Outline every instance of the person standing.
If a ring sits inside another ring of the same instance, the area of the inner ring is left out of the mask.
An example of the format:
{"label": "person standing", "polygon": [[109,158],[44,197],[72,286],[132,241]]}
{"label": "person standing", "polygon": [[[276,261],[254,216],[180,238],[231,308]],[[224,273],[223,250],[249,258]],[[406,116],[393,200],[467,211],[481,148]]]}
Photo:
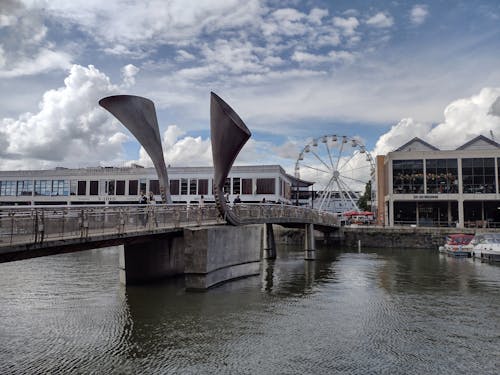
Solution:
{"label": "person standing", "polygon": [[233,202],[235,204],[241,203],[241,200],[239,195],[237,195]]}
{"label": "person standing", "polygon": [[202,208],[205,206],[205,202],[204,197],[202,194],[199,201],[199,207]]}

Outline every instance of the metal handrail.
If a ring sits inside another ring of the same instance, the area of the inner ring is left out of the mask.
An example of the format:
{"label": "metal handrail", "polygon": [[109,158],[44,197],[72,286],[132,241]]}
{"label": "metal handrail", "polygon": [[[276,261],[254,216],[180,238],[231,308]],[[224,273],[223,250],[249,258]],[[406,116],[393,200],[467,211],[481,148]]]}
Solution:
{"label": "metal handrail", "polygon": [[[52,240],[75,239],[87,240],[94,236],[122,236],[126,234],[203,225],[224,224],[225,220],[220,217],[215,204],[206,204],[202,207],[195,205],[174,204],[136,205],[98,205],[72,206],[0,207],[0,247],[27,244],[41,244],[46,241]],[[327,226],[337,226],[337,219],[334,215],[318,211],[310,208],[276,204],[237,204],[229,207],[241,218],[243,224],[266,223],[310,223]]]}

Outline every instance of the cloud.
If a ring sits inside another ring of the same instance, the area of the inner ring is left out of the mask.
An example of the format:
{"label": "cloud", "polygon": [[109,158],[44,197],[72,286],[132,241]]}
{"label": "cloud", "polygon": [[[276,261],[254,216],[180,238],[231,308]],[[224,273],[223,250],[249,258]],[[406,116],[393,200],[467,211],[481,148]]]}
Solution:
{"label": "cloud", "polygon": [[489,111],[488,114],[500,117],[500,95],[493,103],[491,106]]}
{"label": "cloud", "polygon": [[138,68],[132,64],[128,64],[121,69],[121,73],[123,81],[123,86],[128,87],[133,86],[135,83],[135,77],[138,72],[139,72],[139,68]]}
{"label": "cloud", "polygon": [[219,30],[240,28],[254,24],[255,20],[259,18],[263,8],[259,0],[251,0],[243,2],[235,0],[220,1],[214,0],[202,0],[194,2],[187,2],[183,0],[146,0],[139,2],[131,2],[127,0],[120,0],[109,2],[78,0],[69,2],[61,1],[42,0],[30,3],[31,9],[38,11],[42,10],[56,19],[66,24],[75,25],[81,30],[92,36],[97,43],[106,48],[112,45],[120,44],[123,50],[132,51],[131,46],[142,47],[168,43],[178,44],[185,43],[190,43],[198,36],[205,32],[213,33]]}
{"label": "cloud", "polygon": [[418,137],[424,139],[426,139],[432,125],[417,122],[411,118],[405,118],[395,125],[386,133],[379,137],[374,150],[374,155],[384,155],[396,149],[404,144],[414,137]]}
{"label": "cloud", "polygon": [[322,24],[322,20],[323,18],[328,16],[329,12],[327,9],[313,8],[309,13],[308,17],[307,17],[310,22],[317,25],[321,25]]}
{"label": "cloud", "polygon": [[39,104],[39,111],[35,113],[25,113],[16,118],[4,118],[0,123],[0,132],[3,133],[2,144],[4,152],[0,164],[1,169],[53,167],[60,164],[78,166],[84,163],[95,163],[124,159],[122,145],[128,138],[117,123],[107,112],[98,106],[98,100],[105,96],[118,93],[120,87],[112,84],[107,76],[93,66],[86,67],[73,65],[64,81],[64,86],[45,92]]}
{"label": "cloud", "polygon": [[427,5],[422,5],[418,4],[413,6],[410,13],[410,20],[412,24],[417,25],[424,23],[429,14]]}
{"label": "cloud", "polygon": [[292,56],[292,60],[302,63],[310,65],[314,65],[323,63],[328,62],[334,63],[335,62],[352,62],[356,59],[353,53],[346,51],[331,51],[326,55],[315,55],[307,52],[295,51]]}
{"label": "cloud", "polygon": [[444,121],[436,125],[421,123],[410,118],[404,119],[392,127],[390,131],[381,136],[377,142],[374,152],[375,155],[382,155],[394,150],[407,142],[414,137],[418,137],[440,149],[454,149],[480,135],[490,137],[490,130],[496,135],[500,133],[500,118],[496,114],[496,106],[500,99],[500,88],[483,88],[477,95],[456,100],[447,105],[444,111]]}
{"label": "cloud", "polygon": [[10,69],[6,68],[5,59],[3,65],[5,69],[0,70],[0,78],[11,78],[38,74],[58,69],[68,69],[71,65],[71,56],[64,52],[57,52],[46,49],[41,49],[37,55],[31,58],[27,58],[21,61],[17,61],[15,65],[10,67]]}
{"label": "cloud", "polygon": [[[163,143],[164,157],[167,165],[174,167],[193,166],[212,166],[212,161],[211,144],[210,139],[202,139],[202,137],[197,137],[185,136],[186,132],[181,129],[176,125],[169,125],[163,134]],[[139,154],[139,160],[133,162],[146,166],[152,166],[151,160],[145,150],[141,147]]]}
{"label": "cloud", "polygon": [[347,36],[351,36],[355,34],[356,30],[356,29],[359,25],[359,22],[356,17],[350,17],[346,18],[338,17],[334,17],[332,23],[333,21],[334,26],[339,27],[342,31],[343,34]]}
{"label": "cloud", "polygon": [[378,12],[378,13],[374,15],[366,20],[366,24],[378,28],[387,28],[392,26],[394,22],[393,17],[383,12]]}

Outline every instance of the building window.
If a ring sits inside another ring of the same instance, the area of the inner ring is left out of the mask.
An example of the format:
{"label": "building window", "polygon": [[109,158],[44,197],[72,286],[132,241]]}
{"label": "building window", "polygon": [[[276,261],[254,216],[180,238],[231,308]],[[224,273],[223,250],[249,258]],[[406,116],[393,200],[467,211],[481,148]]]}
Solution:
{"label": "building window", "polygon": [[31,196],[33,191],[33,181],[29,180],[24,180],[26,181],[17,181],[17,195],[20,196]]}
{"label": "building window", "polygon": [[242,190],[241,194],[250,195],[254,194],[253,193],[252,188],[252,179],[245,179],[245,178],[241,180],[242,186]]}
{"label": "building window", "polygon": [[125,180],[117,180],[116,183],[116,195],[125,195]]}
{"label": "building window", "polygon": [[139,182],[139,187],[140,193],[142,193],[146,194],[147,192],[147,186],[146,179],[140,179]]}
{"label": "building window", "polygon": [[408,194],[423,193],[424,191],[423,164],[423,160],[393,160],[393,194]]}
{"label": "building window", "polygon": [[75,196],[77,192],[77,180],[70,180],[70,195]]}
{"label": "building window", "polygon": [[240,194],[241,194],[241,178],[234,178],[232,179],[233,185],[233,194],[237,195]]}
{"label": "building window", "polygon": [[160,194],[159,181],[160,180],[150,180],[150,193],[151,191],[154,195],[158,195]]}
{"label": "building window", "polygon": [[475,194],[494,193],[496,192],[495,181],[495,173],[494,158],[464,158],[462,161],[462,171],[463,193],[468,194]]}
{"label": "building window", "polygon": [[109,180],[105,181],[105,191],[106,195],[115,195],[115,180]]}
{"label": "building window", "polygon": [[95,181],[90,181],[90,195],[98,195],[99,193],[99,188],[98,181],[97,181],[93,180]]}
{"label": "building window", "polygon": [[36,180],[35,183],[35,195],[44,196],[50,196],[52,191],[52,185],[50,180]]}
{"label": "building window", "polygon": [[498,178],[497,183],[497,187],[498,191],[496,192],[500,193],[500,158],[498,158],[497,161],[498,170],[497,171],[498,173],[497,174]]}
{"label": "building window", "polygon": [[0,196],[15,196],[16,194],[16,181],[0,181]]}
{"label": "building window", "polygon": [[79,196],[83,196],[86,195],[86,181],[78,181],[77,186],[77,193]]}
{"label": "building window", "polygon": [[184,178],[182,178],[181,181],[181,195],[187,195],[188,191],[188,180]]}
{"label": "building window", "polygon": [[190,179],[189,190],[189,194],[192,195],[196,195],[197,193],[197,180],[195,179]]}
{"label": "building window", "polygon": [[431,160],[426,160],[426,178],[427,192],[429,194],[444,193],[458,193],[458,174],[457,159],[433,159]]}
{"label": "building window", "polygon": [[199,179],[198,182],[198,194],[201,195],[208,195],[208,179]]}
{"label": "building window", "polygon": [[224,193],[230,193],[231,180],[230,178],[226,178],[223,188]]}
{"label": "building window", "polygon": [[132,196],[137,196],[138,194],[138,180],[129,180],[129,190],[128,194]]}
{"label": "building window", "polygon": [[259,178],[256,180],[257,186],[257,194],[275,194],[275,179],[273,178]]}
{"label": "building window", "polygon": [[170,191],[171,195],[179,195],[179,180],[177,179],[175,180],[170,180]]}

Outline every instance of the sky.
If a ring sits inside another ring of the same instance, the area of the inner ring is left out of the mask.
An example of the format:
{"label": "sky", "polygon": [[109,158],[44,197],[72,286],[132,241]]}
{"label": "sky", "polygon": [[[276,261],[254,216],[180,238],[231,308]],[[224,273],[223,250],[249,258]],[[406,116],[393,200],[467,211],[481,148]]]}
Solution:
{"label": "sky", "polygon": [[394,150],[414,137],[419,137],[441,149],[454,149],[480,134],[500,141],[500,2],[468,0],[399,1],[285,0],[107,0],[0,0],[0,170],[35,169],[105,165],[123,166],[131,162],[152,166],[148,156],[129,132],[111,115],[98,105],[98,100],[108,95],[127,94],[147,97],[155,103],[167,164],[174,166],[212,165],[209,135],[210,91],[216,92],[238,113],[253,134],[234,164],[280,164],[291,174],[302,149],[314,138],[332,134],[345,135],[360,141],[374,157]]}

